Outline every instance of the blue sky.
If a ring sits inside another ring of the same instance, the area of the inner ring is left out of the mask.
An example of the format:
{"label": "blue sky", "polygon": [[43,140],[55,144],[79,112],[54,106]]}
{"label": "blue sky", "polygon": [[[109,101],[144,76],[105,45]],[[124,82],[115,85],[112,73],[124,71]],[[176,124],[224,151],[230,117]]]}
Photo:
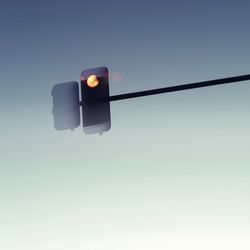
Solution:
{"label": "blue sky", "polygon": [[249,249],[250,243],[248,237],[250,228],[249,209],[249,146],[250,133],[249,98],[250,86],[248,82],[141,98],[111,103],[112,129],[102,136],[85,136],[81,126],[74,131],[54,131],[53,126],[51,90],[54,84],[69,81],[79,81],[81,71],[92,67],[107,66],[111,72],[110,93],[116,94],[249,73],[250,15],[250,2],[245,0],[175,1],[11,1],[3,0],[0,4],[0,28],[1,32],[0,55],[0,110],[1,114],[0,171],[1,189],[0,248],[7,250],[99,249]]}

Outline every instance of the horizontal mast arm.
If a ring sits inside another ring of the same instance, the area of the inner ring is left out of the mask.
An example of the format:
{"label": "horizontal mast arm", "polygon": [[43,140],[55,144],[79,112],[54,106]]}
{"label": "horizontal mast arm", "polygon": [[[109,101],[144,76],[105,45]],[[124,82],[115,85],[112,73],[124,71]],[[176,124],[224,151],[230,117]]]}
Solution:
{"label": "horizontal mast arm", "polygon": [[212,80],[205,81],[186,84],[180,85],[161,88],[142,91],[123,94],[111,96],[101,101],[114,101],[126,99],[134,98],[152,95],[179,91],[198,88],[225,84],[244,81],[250,80],[250,74],[246,74],[248,75],[243,75],[231,77]]}

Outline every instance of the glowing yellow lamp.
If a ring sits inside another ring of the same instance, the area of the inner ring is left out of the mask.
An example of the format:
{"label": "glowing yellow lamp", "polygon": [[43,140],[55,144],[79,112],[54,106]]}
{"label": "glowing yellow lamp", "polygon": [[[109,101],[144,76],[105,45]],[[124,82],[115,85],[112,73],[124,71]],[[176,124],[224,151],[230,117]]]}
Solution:
{"label": "glowing yellow lamp", "polygon": [[91,88],[96,88],[94,87],[98,86],[99,82],[99,80],[98,80],[96,75],[90,75],[87,79],[87,85]]}

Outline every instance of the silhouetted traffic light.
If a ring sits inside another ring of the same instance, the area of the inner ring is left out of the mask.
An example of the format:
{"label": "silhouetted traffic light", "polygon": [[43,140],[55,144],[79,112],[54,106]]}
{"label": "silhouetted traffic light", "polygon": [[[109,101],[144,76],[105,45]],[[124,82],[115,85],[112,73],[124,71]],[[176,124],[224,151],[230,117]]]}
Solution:
{"label": "silhouetted traffic light", "polygon": [[54,126],[56,130],[73,129],[79,126],[80,124],[80,116],[79,93],[79,88],[78,83],[73,81],[74,82],[67,82],[54,85],[54,86],[51,93],[53,97],[53,109],[52,111],[54,119]]}
{"label": "silhouetted traffic light", "polygon": [[82,71],[80,78],[81,80],[82,111],[83,125],[85,134],[101,133],[107,131],[111,128],[110,106],[110,102],[104,99],[109,99],[109,75],[107,67],[99,67]]}
{"label": "silhouetted traffic light", "polygon": [[180,91],[232,83],[250,80],[250,74],[217,79],[166,87],[116,95],[112,96],[109,95],[109,73],[107,67],[99,67],[82,71],[80,78],[81,80],[81,102],[79,98],[79,88],[77,82],[67,82],[55,85],[52,90],[53,104],[54,126],[56,130],[73,129],[80,125],[80,106],[82,106],[82,114],[83,128],[85,133],[88,134],[102,133],[109,130],[111,127],[110,102],[115,101],[146,96],[172,92]]}

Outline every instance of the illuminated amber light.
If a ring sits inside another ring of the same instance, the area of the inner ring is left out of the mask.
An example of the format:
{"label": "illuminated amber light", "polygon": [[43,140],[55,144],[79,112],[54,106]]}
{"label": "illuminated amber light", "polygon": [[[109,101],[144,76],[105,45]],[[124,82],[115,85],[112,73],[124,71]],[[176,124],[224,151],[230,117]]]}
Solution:
{"label": "illuminated amber light", "polygon": [[97,85],[98,87],[99,81],[100,80],[98,80],[96,75],[90,75],[87,79],[87,85],[92,88],[96,87]]}

